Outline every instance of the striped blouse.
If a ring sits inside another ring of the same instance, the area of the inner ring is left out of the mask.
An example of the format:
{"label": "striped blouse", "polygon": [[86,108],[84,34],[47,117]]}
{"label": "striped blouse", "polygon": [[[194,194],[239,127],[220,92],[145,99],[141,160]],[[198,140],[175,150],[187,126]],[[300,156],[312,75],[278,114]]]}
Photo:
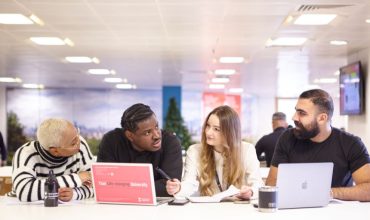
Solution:
{"label": "striped blouse", "polygon": [[86,141],[80,136],[81,142],[79,152],[69,157],[56,157],[52,155],[42,147],[38,141],[32,141],[25,144],[16,151],[13,160],[13,165],[12,180],[13,184],[12,193],[16,195],[20,201],[25,201],[30,202],[44,199],[44,185],[50,169],[52,169],[57,178],[58,183],[60,187],[66,187],[73,188],[73,195],[72,200],[79,200],[92,197],[94,196],[93,189],[83,185],[78,175],[78,172],[83,171],[90,171],[93,158]]}

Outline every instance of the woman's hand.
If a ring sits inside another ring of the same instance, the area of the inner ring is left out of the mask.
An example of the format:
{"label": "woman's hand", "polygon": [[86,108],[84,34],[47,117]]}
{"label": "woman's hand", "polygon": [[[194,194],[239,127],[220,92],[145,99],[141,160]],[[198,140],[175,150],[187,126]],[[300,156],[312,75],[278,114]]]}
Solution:
{"label": "woman's hand", "polygon": [[248,200],[253,196],[253,192],[251,187],[244,185],[243,185],[240,190],[239,194],[235,196],[237,196],[240,199],[244,200]]}
{"label": "woman's hand", "polygon": [[59,191],[59,200],[64,201],[62,202],[67,202],[71,200],[73,196],[73,189],[71,188],[64,187],[66,188],[59,188],[58,193]]}
{"label": "woman's hand", "polygon": [[169,195],[173,195],[180,191],[181,186],[181,182],[177,179],[170,179],[172,180],[167,180],[166,184],[166,188],[167,192]]}

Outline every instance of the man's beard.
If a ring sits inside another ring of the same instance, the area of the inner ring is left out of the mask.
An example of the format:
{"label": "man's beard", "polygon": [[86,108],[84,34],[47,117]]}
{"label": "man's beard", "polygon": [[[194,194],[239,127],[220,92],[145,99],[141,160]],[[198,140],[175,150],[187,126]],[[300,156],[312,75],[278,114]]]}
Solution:
{"label": "man's beard", "polygon": [[[308,126],[307,127],[309,128],[304,127],[303,124],[297,121],[294,121],[296,128],[295,128],[293,129],[293,133],[297,139],[306,140],[306,139],[310,139],[318,135],[320,131],[319,126],[318,128],[318,123],[314,121]],[[298,126],[299,129],[297,129]]]}

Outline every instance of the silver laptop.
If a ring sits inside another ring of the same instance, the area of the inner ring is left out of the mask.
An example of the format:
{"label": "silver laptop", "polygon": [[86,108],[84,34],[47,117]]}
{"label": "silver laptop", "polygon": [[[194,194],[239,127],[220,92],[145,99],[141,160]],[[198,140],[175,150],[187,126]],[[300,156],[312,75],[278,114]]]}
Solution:
{"label": "silver laptop", "polygon": [[324,163],[297,163],[279,164],[278,169],[277,181],[278,193],[278,209],[293,208],[321,207],[328,205],[330,198],[330,193],[333,168],[333,162],[326,162]]}

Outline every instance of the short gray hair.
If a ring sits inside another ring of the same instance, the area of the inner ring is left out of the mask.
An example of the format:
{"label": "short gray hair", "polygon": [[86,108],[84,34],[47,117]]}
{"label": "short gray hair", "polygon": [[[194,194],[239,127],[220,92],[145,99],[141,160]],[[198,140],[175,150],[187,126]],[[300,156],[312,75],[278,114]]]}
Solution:
{"label": "short gray hair", "polygon": [[284,120],[285,122],[286,119],[286,115],[282,112],[275,112],[272,117],[272,120]]}
{"label": "short gray hair", "polygon": [[68,125],[73,124],[67,120],[63,119],[54,118],[50,118],[43,121],[40,125],[37,130],[37,138],[43,148],[47,150],[51,147],[60,147],[60,144],[62,140],[64,132],[68,129]]}

